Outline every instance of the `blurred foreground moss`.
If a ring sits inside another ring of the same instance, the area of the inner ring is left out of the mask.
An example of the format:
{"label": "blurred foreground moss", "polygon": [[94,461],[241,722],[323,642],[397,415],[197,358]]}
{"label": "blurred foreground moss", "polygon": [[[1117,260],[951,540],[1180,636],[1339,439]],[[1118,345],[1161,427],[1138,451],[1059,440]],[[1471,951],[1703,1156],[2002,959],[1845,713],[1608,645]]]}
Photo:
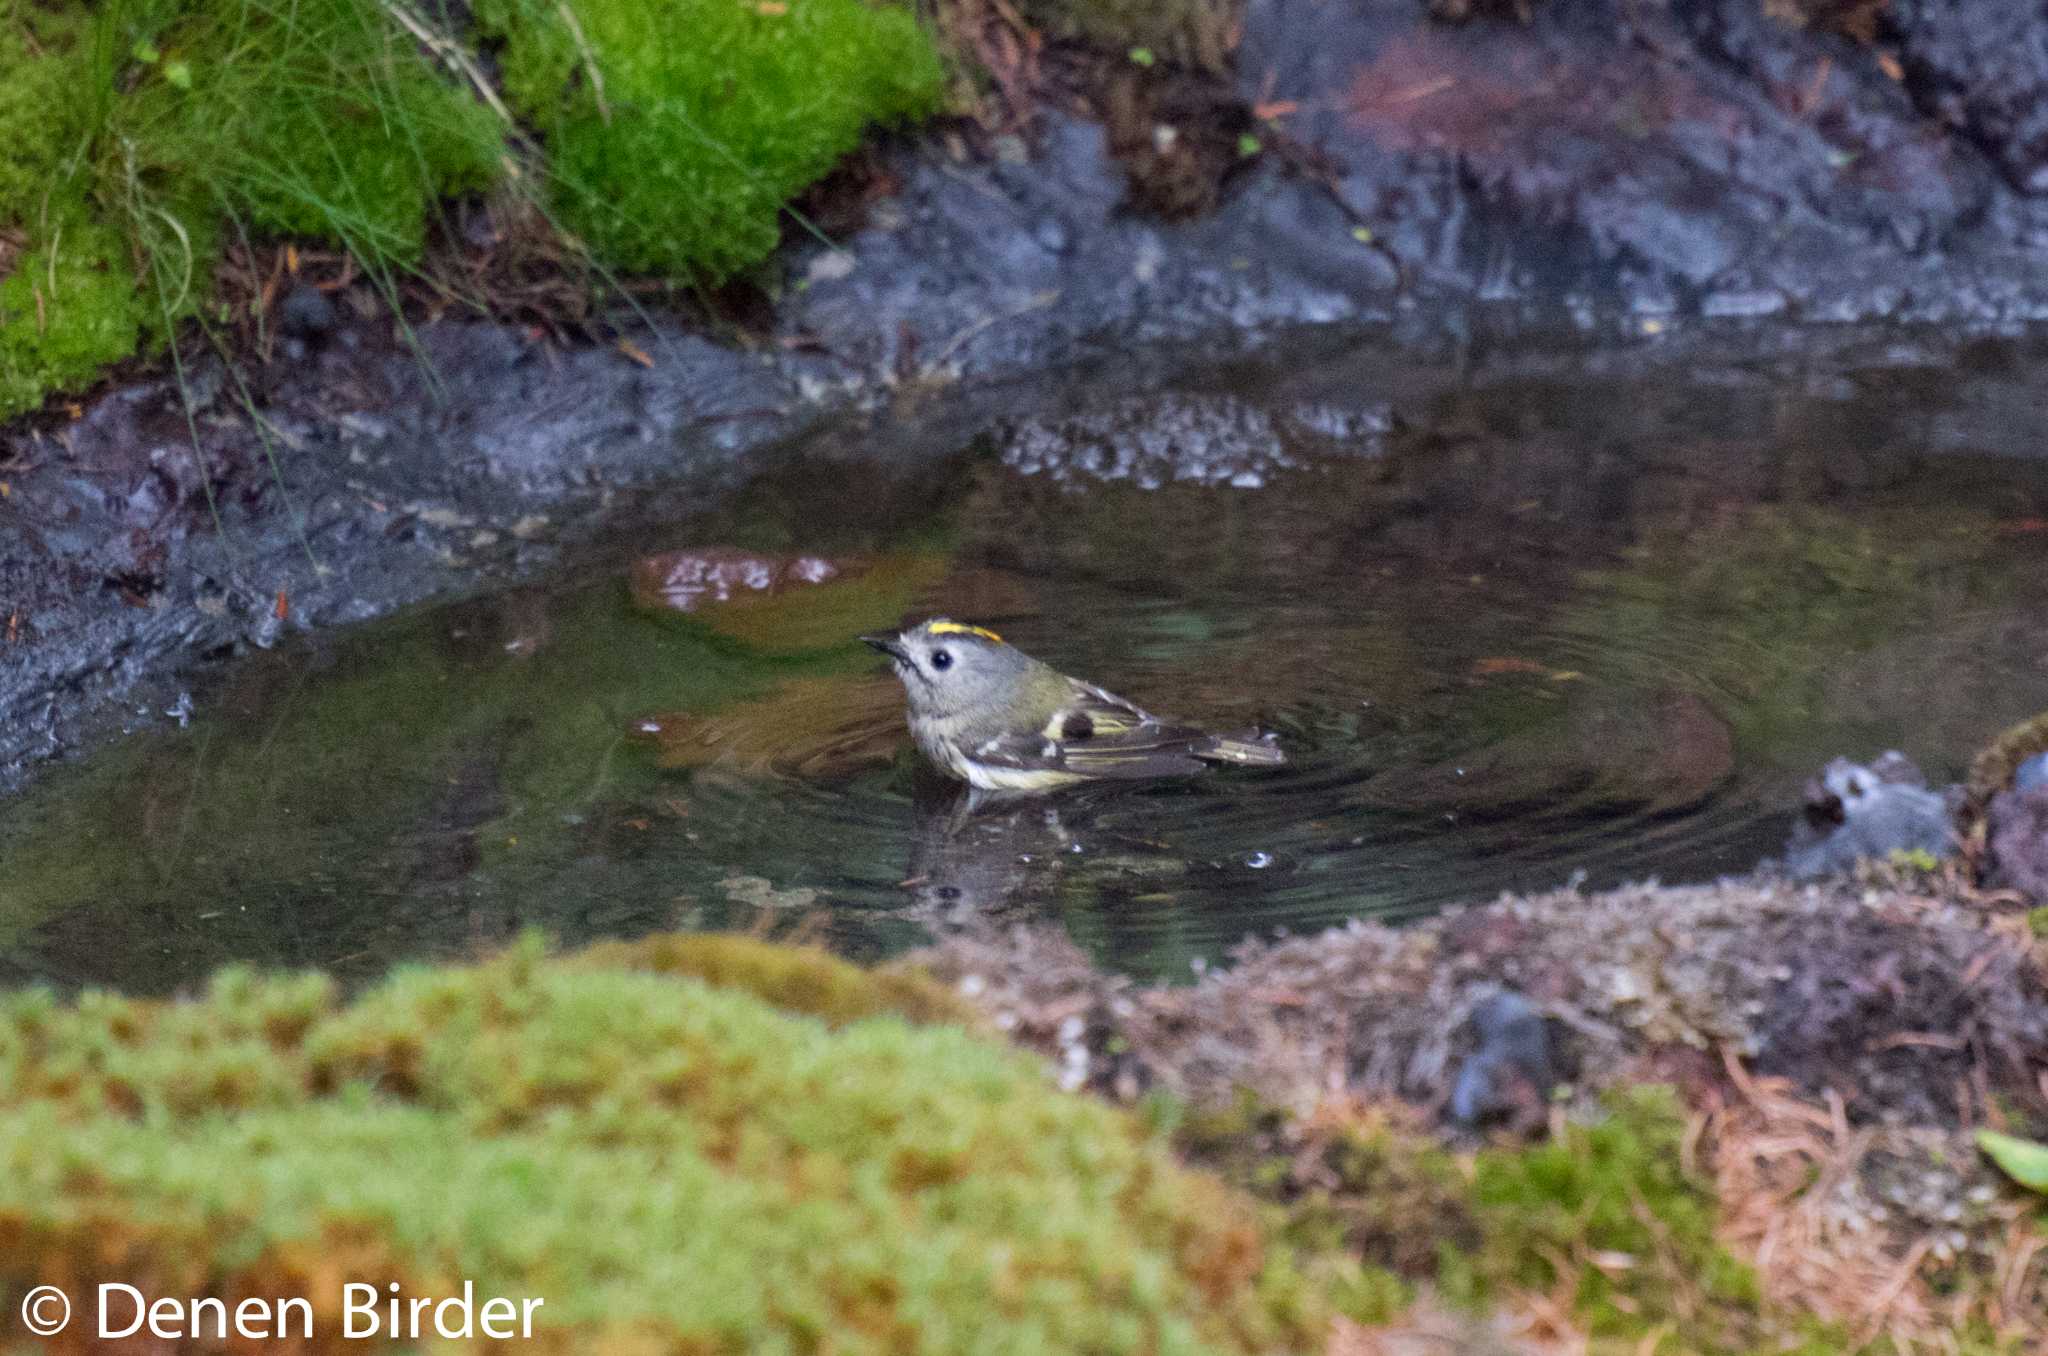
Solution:
{"label": "blurred foreground moss", "polygon": [[978,1026],[979,1011],[944,985],[913,968],[895,965],[869,971],[815,947],[775,943],[743,935],[666,933],[629,941],[599,942],[579,953],[574,962],[591,968],[629,970],[696,979],[716,987],[740,989],[788,1012],[815,1017],[835,1028],[867,1018],[894,1014],[915,1022]]}
{"label": "blurred foreground moss", "polygon": [[195,1002],[160,1003],[89,994],[70,1004],[33,991],[0,1004],[0,1287],[121,1281],[151,1294],[306,1295],[315,1307],[317,1347],[341,1346],[340,1284],[399,1282],[406,1293],[544,1296],[536,1338],[546,1350],[1175,1353],[1321,1350],[1327,1313],[1244,1199],[1176,1162],[1132,1117],[1051,1089],[1040,1065],[960,1030],[871,1016],[834,1028],[734,989],[613,966],[623,951],[553,961],[531,942],[476,968],[412,968],[345,1006],[325,978],[224,971]]}

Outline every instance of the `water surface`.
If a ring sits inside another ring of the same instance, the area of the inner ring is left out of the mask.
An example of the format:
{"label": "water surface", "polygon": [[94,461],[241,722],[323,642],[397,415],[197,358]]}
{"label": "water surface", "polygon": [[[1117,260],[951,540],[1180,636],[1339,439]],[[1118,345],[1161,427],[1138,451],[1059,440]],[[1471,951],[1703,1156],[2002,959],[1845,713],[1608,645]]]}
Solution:
{"label": "water surface", "polygon": [[[196,689],[189,727],[129,738],[50,778],[0,820],[0,977],[161,993],[230,960],[328,968],[360,980],[402,959],[470,954],[535,924],[570,942],[675,926],[802,930],[866,957],[917,944],[934,928],[1056,918],[1104,961],[1145,976],[1177,976],[1249,933],[1313,929],[1359,914],[1396,920],[1502,891],[1739,871],[1779,847],[1799,785],[1827,757],[1900,747],[1945,779],[2001,726],[2048,707],[2048,463],[2030,456],[2029,408],[1973,409],[1960,374],[1756,366],[1608,377],[1593,359],[1487,382],[1330,341],[1141,395],[1110,374],[1058,385],[1032,413],[968,427],[941,456],[917,415],[838,425],[768,459],[755,483],[714,512],[650,514],[564,577],[258,653]],[[898,692],[856,633],[939,611],[974,620],[1056,664],[1175,717],[1277,730],[1291,766],[971,808],[921,768],[902,731]],[[704,545],[832,562],[836,578],[683,616],[638,606],[625,580],[642,554]]]}

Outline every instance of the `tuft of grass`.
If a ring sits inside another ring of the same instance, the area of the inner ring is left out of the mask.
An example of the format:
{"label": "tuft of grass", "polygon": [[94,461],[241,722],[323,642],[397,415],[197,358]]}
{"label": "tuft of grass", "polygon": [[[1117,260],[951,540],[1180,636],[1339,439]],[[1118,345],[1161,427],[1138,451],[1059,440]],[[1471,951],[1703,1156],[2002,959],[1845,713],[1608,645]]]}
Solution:
{"label": "tuft of grass", "polygon": [[143,345],[165,342],[182,321],[207,316],[214,265],[226,234],[303,238],[342,246],[386,286],[420,259],[432,214],[442,199],[492,185],[503,172],[503,128],[496,116],[439,70],[409,31],[373,0],[112,0],[96,7],[48,7],[12,0],[0,24],[0,230],[26,241],[0,286],[0,417],[31,407],[53,390],[74,389]]}
{"label": "tuft of grass", "polygon": [[90,994],[68,1004],[35,992],[0,997],[0,1286],[134,1284],[148,1293],[306,1294],[332,1340],[343,1281],[398,1282],[409,1294],[541,1295],[539,1350],[834,1351],[845,1353],[1254,1352],[1320,1349],[1329,1314],[1243,1198],[1184,1168],[1130,1116],[1051,1088],[1040,1064],[962,1031],[879,1016],[832,1028],[731,989],[582,961],[551,960],[532,940],[478,968],[412,968],[346,1006],[325,979],[222,972],[196,1002],[162,1004]]}
{"label": "tuft of grass", "polygon": [[374,275],[387,276],[418,261],[431,214],[440,200],[486,188],[501,175],[504,127],[492,112],[421,53],[417,38],[380,5],[364,0],[117,0],[100,11],[95,42],[100,75],[120,92],[107,102],[100,134],[99,192],[140,230],[152,214],[168,214],[196,242],[231,221],[260,236],[313,238],[346,247]]}
{"label": "tuft of grass", "polygon": [[868,125],[902,122],[938,111],[945,75],[933,44],[908,10],[847,0],[690,0],[658,5],[645,0],[580,0],[573,10],[553,0],[479,0],[475,13],[483,31],[503,38],[502,77],[509,100],[540,132],[548,149],[556,215],[603,258],[622,269],[715,281],[762,260],[778,243],[782,205],[855,148]]}

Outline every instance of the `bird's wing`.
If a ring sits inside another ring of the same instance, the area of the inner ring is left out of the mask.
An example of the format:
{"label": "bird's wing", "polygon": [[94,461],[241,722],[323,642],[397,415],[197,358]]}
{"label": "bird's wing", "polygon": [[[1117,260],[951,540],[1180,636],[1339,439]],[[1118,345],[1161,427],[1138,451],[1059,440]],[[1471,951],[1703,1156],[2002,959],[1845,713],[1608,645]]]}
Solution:
{"label": "bird's wing", "polygon": [[1063,772],[1090,778],[1145,778],[1189,774],[1201,770],[1205,759],[1219,757],[1219,740],[1198,728],[1167,723],[1120,697],[1094,686],[1075,682],[1072,695],[1038,732],[1006,734],[981,745],[975,752],[982,761],[1022,770]]}

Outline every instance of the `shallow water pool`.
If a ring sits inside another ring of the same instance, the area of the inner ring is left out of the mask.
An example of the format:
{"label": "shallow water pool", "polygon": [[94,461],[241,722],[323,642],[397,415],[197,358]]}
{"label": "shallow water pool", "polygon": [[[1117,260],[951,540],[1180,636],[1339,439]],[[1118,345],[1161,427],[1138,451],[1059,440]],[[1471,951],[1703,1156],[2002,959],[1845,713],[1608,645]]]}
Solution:
{"label": "shallow water pool", "polygon": [[[944,928],[1055,918],[1104,961],[1143,976],[1180,976],[1249,933],[1315,929],[1357,914],[1398,919],[1499,892],[1657,876],[1674,881],[1745,869],[1781,844],[1800,783],[1829,756],[1903,748],[1940,780],[2003,725],[2048,707],[2048,463],[2026,452],[2032,406],[1974,409],[1964,373],[1759,362],[1608,375],[1598,360],[1557,361],[1479,380],[1371,342],[1322,340],[1141,392],[1117,373],[1078,377],[986,420],[952,415],[943,448],[915,414],[838,423],[764,460],[753,482],[712,510],[643,513],[559,578],[257,653],[198,686],[190,725],[127,739],[47,778],[0,823],[0,979],[168,992],[229,961],[326,968],[362,980],[405,958],[466,955],[536,925],[567,942],[667,928],[733,927],[820,937],[857,956],[899,951]],[[921,768],[902,730],[899,692],[857,633],[940,611],[995,627],[1016,645],[1169,716],[1276,730],[1290,766],[972,807]],[[673,610],[656,553],[707,547],[728,570],[817,561],[781,586]]]}

